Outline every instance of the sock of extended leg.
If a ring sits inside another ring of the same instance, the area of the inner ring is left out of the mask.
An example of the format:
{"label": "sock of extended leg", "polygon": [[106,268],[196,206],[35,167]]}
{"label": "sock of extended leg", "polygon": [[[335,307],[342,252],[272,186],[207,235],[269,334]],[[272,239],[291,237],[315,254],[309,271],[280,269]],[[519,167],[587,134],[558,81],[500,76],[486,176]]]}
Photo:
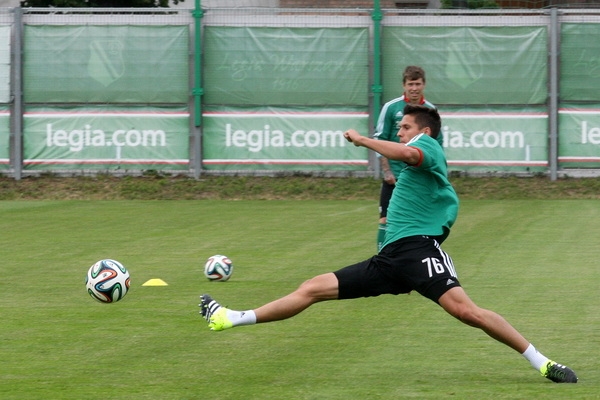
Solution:
{"label": "sock of extended leg", "polygon": [[231,321],[233,326],[250,325],[256,323],[256,316],[253,310],[243,311],[227,310],[227,318]]}
{"label": "sock of extended leg", "polygon": [[550,360],[542,354],[538,352],[536,348],[531,344],[522,355],[531,363],[532,367],[541,372],[542,367],[546,365]]}

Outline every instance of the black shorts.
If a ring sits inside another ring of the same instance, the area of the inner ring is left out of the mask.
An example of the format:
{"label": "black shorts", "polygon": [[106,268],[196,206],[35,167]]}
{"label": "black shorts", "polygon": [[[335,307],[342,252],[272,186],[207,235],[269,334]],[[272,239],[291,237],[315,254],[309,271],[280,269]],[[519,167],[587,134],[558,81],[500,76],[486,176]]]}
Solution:
{"label": "black shorts", "polygon": [[380,218],[387,217],[387,211],[392,194],[396,184],[390,184],[382,180],[382,182],[380,193],[379,208]]}
{"label": "black shorts", "polygon": [[346,267],[334,272],[339,282],[339,299],[350,299],[354,298],[378,296],[382,294],[405,294],[414,290],[435,302],[449,289],[460,286],[451,257],[442,250],[437,240],[426,236],[411,236],[386,245],[380,253],[365,261]]}

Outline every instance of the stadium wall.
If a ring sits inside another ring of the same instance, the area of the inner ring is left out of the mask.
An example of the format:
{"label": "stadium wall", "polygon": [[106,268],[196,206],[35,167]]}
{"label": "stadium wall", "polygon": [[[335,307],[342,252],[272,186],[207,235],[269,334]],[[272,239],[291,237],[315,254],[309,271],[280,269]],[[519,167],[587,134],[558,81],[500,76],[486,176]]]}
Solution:
{"label": "stadium wall", "polygon": [[[546,174],[553,179],[560,175],[591,176],[600,174],[600,107],[598,45],[589,38],[600,34],[600,13],[587,9],[511,10],[451,10],[383,9],[379,25],[374,24],[376,13],[368,9],[212,9],[199,12],[189,9],[63,9],[59,10],[8,8],[0,10],[0,173],[20,179],[24,175],[48,172],[73,175],[104,172],[136,175],[149,170],[197,176],[204,174],[267,174],[290,173],[378,176],[378,166],[373,154],[345,143],[341,132],[351,127],[370,135],[378,113],[376,95],[384,102],[401,94],[401,72],[406,64],[422,65],[427,72],[427,98],[438,106],[443,119],[444,144],[451,171],[476,174]],[[376,82],[375,66],[380,65],[381,82]]]}

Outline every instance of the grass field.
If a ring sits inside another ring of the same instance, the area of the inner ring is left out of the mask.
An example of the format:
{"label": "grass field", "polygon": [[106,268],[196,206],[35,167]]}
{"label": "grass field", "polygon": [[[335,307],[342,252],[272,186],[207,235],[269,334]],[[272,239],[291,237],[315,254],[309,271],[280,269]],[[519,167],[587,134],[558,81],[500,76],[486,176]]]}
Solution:
{"label": "grass field", "polygon": [[[375,249],[376,209],[375,200],[233,201],[204,200],[56,201],[0,201],[0,227],[2,231],[0,297],[0,398],[5,399],[436,399],[597,399],[600,395],[600,371],[598,367],[600,312],[598,249],[599,200],[464,200],[458,222],[443,248],[452,255],[464,287],[477,303],[501,313],[546,355],[573,368],[581,378],[577,385],[557,385],[541,377],[520,355],[446,315],[434,304],[416,294],[318,304],[291,320],[212,333],[198,314],[198,295],[206,292],[233,308],[252,308],[287,293],[312,275],[330,271],[370,256]],[[102,258],[114,258],[126,264],[132,276],[132,289],[120,303],[98,304],[85,293],[84,278],[89,265]],[[207,282],[200,271],[206,257],[222,252],[234,260],[234,275],[229,282]],[[142,287],[143,282],[156,277],[168,282],[167,287]]]}

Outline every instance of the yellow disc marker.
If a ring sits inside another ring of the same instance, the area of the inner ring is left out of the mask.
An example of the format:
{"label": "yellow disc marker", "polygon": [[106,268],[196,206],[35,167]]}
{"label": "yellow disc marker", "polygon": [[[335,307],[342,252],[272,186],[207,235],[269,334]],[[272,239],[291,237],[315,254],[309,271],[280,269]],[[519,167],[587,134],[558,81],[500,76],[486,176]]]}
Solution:
{"label": "yellow disc marker", "polygon": [[158,279],[154,278],[156,279],[151,279],[144,283],[142,286],[168,286],[168,284],[164,281],[162,279]]}

